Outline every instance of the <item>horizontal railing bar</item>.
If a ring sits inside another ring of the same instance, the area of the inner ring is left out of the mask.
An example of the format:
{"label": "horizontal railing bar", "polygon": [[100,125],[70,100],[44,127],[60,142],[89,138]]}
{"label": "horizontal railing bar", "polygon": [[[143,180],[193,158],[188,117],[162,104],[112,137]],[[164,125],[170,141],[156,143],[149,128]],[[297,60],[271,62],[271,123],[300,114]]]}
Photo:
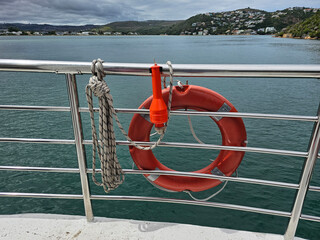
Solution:
{"label": "horizontal railing bar", "polygon": [[65,112],[70,112],[70,107],[66,107],[52,106],[35,106],[17,105],[0,105],[0,110],[25,110],[30,111],[28,110],[41,111],[48,111]]}
{"label": "horizontal railing bar", "polygon": [[320,192],[320,187],[316,186],[309,186],[309,191],[311,191]]}
{"label": "horizontal railing bar", "polygon": [[[226,180],[236,182],[254,184],[269,186],[280,187],[292,189],[297,189],[299,184],[295,184],[283,182],[270,181],[266,180],[246,178],[236,177],[228,177],[209,174],[205,174],[189,172],[172,171],[150,170],[143,170],[123,169],[124,174],[137,174],[141,175],[145,174],[162,175],[183,176],[192,177],[206,178],[211,179]],[[10,166],[0,166],[0,171],[22,171],[41,172],[45,172],[68,173],[79,173],[79,168],[62,168],[44,167]],[[320,187],[313,186],[309,186],[309,190],[312,191],[320,192]],[[94,172],[90,168],[85,172],[90,173]],[[96,169],[96,173],[101,173],[101,169]]]}
{"label": "horizontal railing bar", "polygon": [[[245,118],[268,119],[289,120],[306,121],[310,121],[314,122],[319,121],[318,117],[316,116],[310,116],[292,115],[270,114],[251,113],[229,112],[210,112],[188,111],[171,111],[170,114],[171,115],[196,116],[209,116],[215,117],[213,116],[226,117],[240,117]],[[143,114],[148,114],[150,113],[148,109],[137,109],[119,108],[115,108],[116,112],[120,113]],[[89,108],[80,108],[80,112],[89,112]],[[98,112],[100,108],[94,108],[94,111]]]}
{"label": "horizontal railing bar", "polygon": [[210,174],[206,174],[190,172],[173,171],[151,170],[141,170],[123,169],[124,173],[127,174],[143,174],[162,175],[177,176],[192,177],[196,177],[210,179],[225,180],[235,182],[254,184],[256,184],[268,186],[280,187],[292,189],[298,189],[298,184],[287,183],[283,182],[279,182],[264,180],[247,178],[237,177],[230,177],[214,175]]}
{"label": "horizontal railing bar", "polygon": [[247,212],[259,213],[263,214],[279,216],[286,217],[290,217],[290,213],[281,211],[265,209],[253,207],[238,205],[222,203],[203,201],[188,200],[178,199],[165,198],[155,197],[133,196],[126,196],[104,195],[93,195],[92,194],[91,199],[96,200],[109,200],[132,201],[155,202],[168,203],[172,203],[188,205],[192,205],[212,207],[228,209],[233,210],[239,210]]}
{"label": "horizontal railing bar", "polygon": [[27,138],[0,138],[0,142],[7,142],[24,143],[37,143],[54,144],[75,144],[75,140],[63,139],[45,139]]}
{"label": "horizontal railing bar", "polygon": [[[220,203],[200,201],[187,200],[166,198],[155,197],[133,196],[127,196],[105,195],[91,195],[91,200],[109,200],[132,201],[154,202],[167,203],[172,203],[188,205],[192,205],[212,207],[228,209],[233,210],[239,210],[249,212],[271,215],[286,217],[290,217],[290,213],[281,211],[265,209],[245,206],[239,205]],[[6,192],[0,192],[0,197],[19,197],[42,198],[65,199],[82,199],[82,195],[68,194],[55,194],[33,193],[28,193]]]}
{"label": "horizontal railing bar", "polygon": [[[144,174],[161,175],[180,176],[191,177],[195,177],[211,179],[225,180],[235,182],[254,184],[269,186],[279,187],[291,189],[298,189],[299,185],[297,184],[282,182],[257,179],[249,178],[235,177],[217,176],[219,175],[206,174],[190,172],[173,171],[151,170],[139,170],[127,169],[123,169],[124,174]],[[320,193],[320,187],[310,186],[309,189],[311,191],[319,191]],[[97,172],[102,170],[98,169]],[[92,173],[92,168],[91,171]]]}
{"label": "horizontal railing bar", "polygon": [[[222,203],[203,201],[186,200],[178,199],[174,199],[154,197],[127,196],[121,196],[99,195],[92,195],[91,198],[93,200],[110,200],[145,201],[152,202],[173,203],[191,205],[205,206],[212,207],[228,209],[233,210],[238,210],[247,212],[258,213],[269,215],[279,216],[284,217],[290,217],[292,213],[282,211],[266,209],[246,206]],[[320,217],[308,215],[301,215],[301,219],[320,222]]]}
{"label": "horizontal railing bar", "polygon": [[20,171],[39,172],[46,172],[65,173],[79,173],[79,169],[77,168],[62,168],[44,167],[39,167],[21,166],[0,166],[0,171]]}
{"label": "horizontal railing bar", "polygon": [[[315,122],[319,120],[317,116],[310,116],[292,115],[270,114],[250,113],[228,112],[210,112],[188,111],[171,111],[170,114],[172,115],[195,116],[209,116],[215,117],[213,116],[226,117],[240,117],[245,118],[268,119],[289,120],[306,121],[310,121]],[[0,105],[0,110],[23,110],[28,111],[32,110],[37,111],[45,111],[70,112],[70,107],[48,106],[37,106],[15,105]],[[116,108],[115,111],[119,113],[142,114],[149,114],[149,109],[136,109],[120,108]],[[88,108],[83,107],[78,109],[81,112],[89,112]],[[100,108],[94,108],[94,111],[98,112]]]}
{"label": "horizontal railing bar", "polygon": [[[236,151],[251,152],[269,154],[283,155],[288,156],[303,157],[307,157],[307,152],[291,151],[287,150],[269,149],[265,148],[245,147],[229,146],[225,146],[209,144],[188,143],[166,142],[162,142],[157,146],[162,147],[173,147],[182,148],[203,149],[226,150]],[[6,142],[29,143],[37,143],[58,144],[75,144],[75,140],[57,139],[45,139],[23,138],[0,138],[0,142]],[[116,145],[129,146],[134,144],[127,141],[116,141]],[[149,146],[154,144],[154,142],[145,142],[135,141],[136,144],[145,146]],[[92,144],[92,140],[84,140],[82,144],[90,145]]]}
{"label": "horizontal railing bar", "polygon": [[[150,170],[141,170],[123,169],[124,174],[144,174],[163,175],[178,176],[193,177],[211,179],[226,180],[230,181],[243,183],[256,184],[268,186],[280,187],[292,189],[298,189],[298,184],[287,183],[256,179],[245,178],[235,177],[228,177],[209,174],[196,173],[190,172],[172,171]],[[30,171],[41,172],[74,173],[79,173],[79,169],[75,168],[60,168],[38,167],[14,166],[0,166],[0,171]],[[91,169],[87,169],[87,173],[91,173],[94,171]],[[100,173],[102,169],[96,169],[96,172]]]}
{"label": "horizontal railing bar", "polygon": [[320,222],[320,217],[316,216],[307,215],[303,214],[301,214],[300,219],[305,220],[311,221]]}
{"label": "horizontal railing bar", "polygon": [[[159,147],[174,147],[181,148],[202,149],[227,150],[235,151],[252,152],[257,153],[272,154],[289,156],[300,157],[306,157],[308,153],[307,152],[303,152],[286,150],[270,149],[264,148],[248,147],[226,146],[217,145],[211,144],[186,143],[171,142],[160,142]],[[144,142],[136,141],[133,143],[140,145],[146,146],[150,146],[154,144],[154,142]],[[117,145],[131,146],[134,144],[127,141],[117,141]],[[82,143],[87,144],[92,144],[92,140],[86,140]]]}
{"label": "horizontal railing bar", "polygon": [[38,193],[27,193],[9,192],[0,192],[0,197],[21,197],[36,198],[40,198],[59,199],[83,199],[83,195],[71,194],[56,194]]}
{"label": "horizontal railing bar", "polygon": [[[173,115],[196,116],[207,116],[234,117],[250,118],[265,119],[269,119],[290,120],[311,121],[315,122],[319,120],[317,116],[309,116],[291,115],[269,114],[251,113],[229,112],[210,112],[188,111],[172,111],[169,113]],[[115,109],[119,112],[136,113],[148,113],[149,115],[149,110],[143,109],[134,109],[130,111],[130,109]]]}
{"label": "horizontal railing bar", "polygon": [[[303,65],[291,64],[227,64],[172,64],[175,77],[276,77],[278,78],[287,77],[320,78],[320,66],[315,64],[305,64]],[[62,73],[85,74],[91,74],[91,62],[54,61],[36,60],[26,60],[0,59],[0,71],[18,71],[41,72]],[[150,76],[149,68],[154,64],[152,63],[118,63],[104,62],[103,65],[105,71],[109,74],[144,76]],[[167,64],[157,64],[163,68],[163,75],[169,75],[169,70]]]}
{"label": "horizontal railing bar", "polygon": [[[283,217],[290,217],[292,213],[282,211],[266,209],[246,206],[222,203],[212,202],[198,201],[178,199],[165,198],[153,197],[129,196],[102,195],[101,195],[91,195],[91,200],[108,200],[129,201],[152,202],[167,203],[171,203],[189,205],[205,206],[210,207],[220,208],[232,210],[238,210],[247,212],[258,213],[267,215],[271,215]],[[17,197],[38,198],[61,199],[78,199],[82,200],[84,196],[75,194],[56,194],[34,193],[28,193],[6,192],[0,192],[0,197]],[[320,217],[307,215],[302,214],[300,218],[305,220],[320,222]]]}

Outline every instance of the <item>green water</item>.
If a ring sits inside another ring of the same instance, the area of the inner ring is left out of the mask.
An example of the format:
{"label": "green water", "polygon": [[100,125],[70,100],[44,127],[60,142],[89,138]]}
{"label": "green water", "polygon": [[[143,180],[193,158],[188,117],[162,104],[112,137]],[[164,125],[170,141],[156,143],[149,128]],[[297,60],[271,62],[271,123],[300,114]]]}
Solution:
{"label": "green water", "polygon": [[[110,62],[133,62],[152,63],[154,58],[159,63],[165,63],[168,59],[175,63],[221,63],[320,64],[320,41],[273,38],[269,36],[146,36],[92,37],[0,37],[0,58],[51,60],[90,61],[99,57]],[[270,113],[308,115],[315,115],[319,103],[320,83],[315,79],[281,79],[189,78],[189,83],[204,86],[220,93],[233,103],[239,112]],[[95,216],[175,222],[263,232],[284,233],[288,222],[287,218],[263,215],[238,211],[160,203],[93,201],[93,209]],[[68,106],[68,99],[64,75],[32,73],[16,73],[0,72],[0,104]],[[14,137],[72,139],[73,135],[70,113],[64,112],[0,111],[0,137]],[[308,122],[244,119],[250,147],[259,147],[302,151],[306,152],[313,124]],[[17,143],[0,143],[0,165],[64,167],[77,167],[75,147],[71,145],[21,144]],[[0,171],[0,191],[82,194],[78,174],[11,172]],[[295,190],[275,188],[250,184],[229,183],[223,192],[211,201],[286,211],[291,211]],[[276,181],[298,183],[304,159],[296,157],[279,156],[266,154],[246,153],[239,169],[239,176]],[[0,214],[29,213],[55,213],[84,215],[82,200],[52,200],[44,199],[0,198]],[[138,107],[151,93],[151,82],[149,78],[121,76],[107,76],[116,107]],[[219,152],[214,150],[194,150],[161,148],[155,150],[156,156],[166,165],[177,170],[192,171],[206,166]],[[187,195],[182,193],[167,193],[156,189],[141,176],[127,176],[124,184],[110,194],[115,195],[135,195],[189,199]],[[220,144],[219,130],[209,118],[192,117],[196,133],[203,142],[211,144]],[[186,117],[172,117],[165,141],[195,142],[189,130]],[[296,236],[312,239],[320,239],[320,223],[301,221]],[[304,214],[320,216],[320,195],[311,191],[307,196],[303,211]],[[127,147],[122,146],[117,149],[119,159],[123,168],[131,168],[132,161]],[[88,80],[88,76],[78,76],[78,87],[81,106],[86,106],[84,88]],[[85,112],[82,116],[85,139],[90,139],[90,118]],[[319,164],[317,163],[311,185],[320,186]],[[121,120],[127,128],[131,118],[131,114],[120,114]],[[90,179],[92,194],[104,194],[102,189],[94,185]],[[86,151],[89,167],[91,164],[91,147],[87,146]],[[215,189],[196,194],[204,198],[216,190]],[[124,139],[117,130],[117,139]]]}

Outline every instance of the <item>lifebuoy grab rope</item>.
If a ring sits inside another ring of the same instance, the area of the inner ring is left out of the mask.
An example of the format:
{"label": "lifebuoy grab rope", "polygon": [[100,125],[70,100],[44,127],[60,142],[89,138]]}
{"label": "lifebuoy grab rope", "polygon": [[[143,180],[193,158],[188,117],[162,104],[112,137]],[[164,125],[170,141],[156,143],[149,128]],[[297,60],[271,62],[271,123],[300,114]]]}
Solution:
{"label": "lifebuoy grab rope", "polygon": [[[172,110],[184,109],[189,109],[199,111],[220,112],[222,111],[237,112],[236,108],[225,98],[221,95],[209,89],[203,87],[192,85],[184,85],[183,88],[178,87],[174,87],[172,93]],[[143,175],[153,184],[165,189],[172,191],[190,191],[197,192],[206,190],[219,185],[222,181],[210,179],[159,175]],[[222,145],[229,146],[246,146],[246,132],[244,124],[241,118],[215,117],[211,117],[219,128],[222,136]],[[235,172],[242,160],[245,152],[222,150],[214,161],[204,168],[194,172],[200,173],[230,176]],[[138,168],[142,170],[156,170],[174,171],[163,164],[154,156],[151,150],[143,151],[134,147],[130,146],[129,149],[133,160]],[[129,128],[129,137],[135,141],[150,141],[150,134],[153,124],[144,116],[139,114],[135,114],[132,119]],[[143,102],[139,108],[149,109],[152,100],[152,96]],[[168,88],[162,91],[164,101],[168,102]]]}

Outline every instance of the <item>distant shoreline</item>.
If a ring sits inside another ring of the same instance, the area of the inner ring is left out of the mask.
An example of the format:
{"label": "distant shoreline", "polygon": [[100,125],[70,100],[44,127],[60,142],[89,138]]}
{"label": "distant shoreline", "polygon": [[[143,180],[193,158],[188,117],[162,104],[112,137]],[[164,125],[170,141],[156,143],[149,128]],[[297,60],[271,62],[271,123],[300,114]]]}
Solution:
{"label": "distant shoreline", "polygon": [[284,34],[281,36],[275,36],[273,37],[282,38],[289,38],[294,39],[309,40],[320,40],[320,39],[316,37],[314,38],[309,37],[311,36],[299,37],[293,37],[293,35],[291,34]]}
{"label": "distant shoreline", "polygon": [[0,37],[65,37],[69,36],[80,37],[119,37],[132,37],[151,36],[177,36],[186,37],[184,36],[193,37],[199,37],[218,36],[270,36],[275,37],[275,35],[273,34],[266,34],[262,35],[256,34],[225,34],[205,35],[175,35],[171,34],[169,35],[165,34],[147,35],[124,35],[126,34],[120,35],[70,35],[45,35],[33,35],[29,34],[31,35],[0,35]]}
{"label": "distant shoreline", "polygon": [[269,36],[277,38],[288,38],[292,39],[311,40],[320,40],[319,38],[312,38],[309,36],[303,38],[303,37],[282,36],[277,36],[274,34],[255,35],[249,34],[238,34],[240,35],[234,34],[227,34],[207,35],[168,35],[162,34],[160,35],[0,35],[0,37],[71,37],[69,36],[78,37],[127,37],[134,37],[153,36],[179,36],[184,37],[188,36],[189,37],[199,37],[218,36]]}

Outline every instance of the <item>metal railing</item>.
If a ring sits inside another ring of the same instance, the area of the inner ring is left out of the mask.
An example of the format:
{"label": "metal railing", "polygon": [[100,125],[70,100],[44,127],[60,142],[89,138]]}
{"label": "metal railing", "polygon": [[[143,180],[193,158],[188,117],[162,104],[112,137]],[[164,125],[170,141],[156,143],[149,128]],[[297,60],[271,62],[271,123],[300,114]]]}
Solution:
{"label": "metal railing", "polygon": [[[86,160],[84,152],[84,145],[92,144],[92,140],[83,140],[80,112],[88,112],[88,108],[80,108],[77,89],[76,75],[91,73],[90,69],[91,63],[85,62],[45,61],[0,59],[0,71],[40,72],[65,74],[66,78],[70,107],[46,106],[4,105],[0,105],[0,110],[35,111],[58,111],[71,112],[75,140],[57,139],[11,138],[1,137],[0,142],[67,144],[75,144],[79,168],[24,167],[20,166],[0,166],[0,170],[9,171],[51,172],[66,173],[80,173],[82,195],[70,194],[52,194],[32,193],[0,192],[0,197],[56,198],[61,199],[84,199],[85,213],[88,221],[92,221],[94,217],[90,200],[110,200],[133,201],[162,202],[223,208],[286,217],[290,220],[284,235],[284,239],[293,239],[300,219],[320,222],[320,217],[301,214],[304,201],[308,190],[320,193],[320,186],[309,186],[316,159],[319,158],[320,136],[320,107],[316,116],[247,113],[229,112],[200,112],[172,111],[171,115],[215,116],[286,120],[315,122],[307,152],[251,147],[243,147],[188,143],[161,142],[160,147],[196,148],[201,149],[231,150],[288,156],[305,157],[305,162],[299,184],[248,178],[219,176],[215,175],[175,171],[143,170],[124,169],[124,174],[140,174],[167,175],[184,176],[200,178],[214,179],[292,189],[296,189],[297,191],[293,207],[291,212],[287,212],[253,207],[222,203],[164,198],[154,197],[97,195],[91,195],[90,192],[87,174],[93,171],[86,167]],[[249,77],[306,78],[320,78],[320,65],[269,65],[213,64],[209,65],[183,64],[173,64],[175,76],[184,77]],[[144,76],[149,76],[149,64],[117,63],[104,63],[104,70],[109,74]],[[122,113],[138,113],[149,114],[148,110],[142,109],[122,109],[115,110]],[[169,74],[167,65],[158,64],[163,67],[163,72],[165,76]],[[130,145],[129,141],[117,141],[117,145]],[[145,145],[152,145],[152,142],[136,142]]]}

